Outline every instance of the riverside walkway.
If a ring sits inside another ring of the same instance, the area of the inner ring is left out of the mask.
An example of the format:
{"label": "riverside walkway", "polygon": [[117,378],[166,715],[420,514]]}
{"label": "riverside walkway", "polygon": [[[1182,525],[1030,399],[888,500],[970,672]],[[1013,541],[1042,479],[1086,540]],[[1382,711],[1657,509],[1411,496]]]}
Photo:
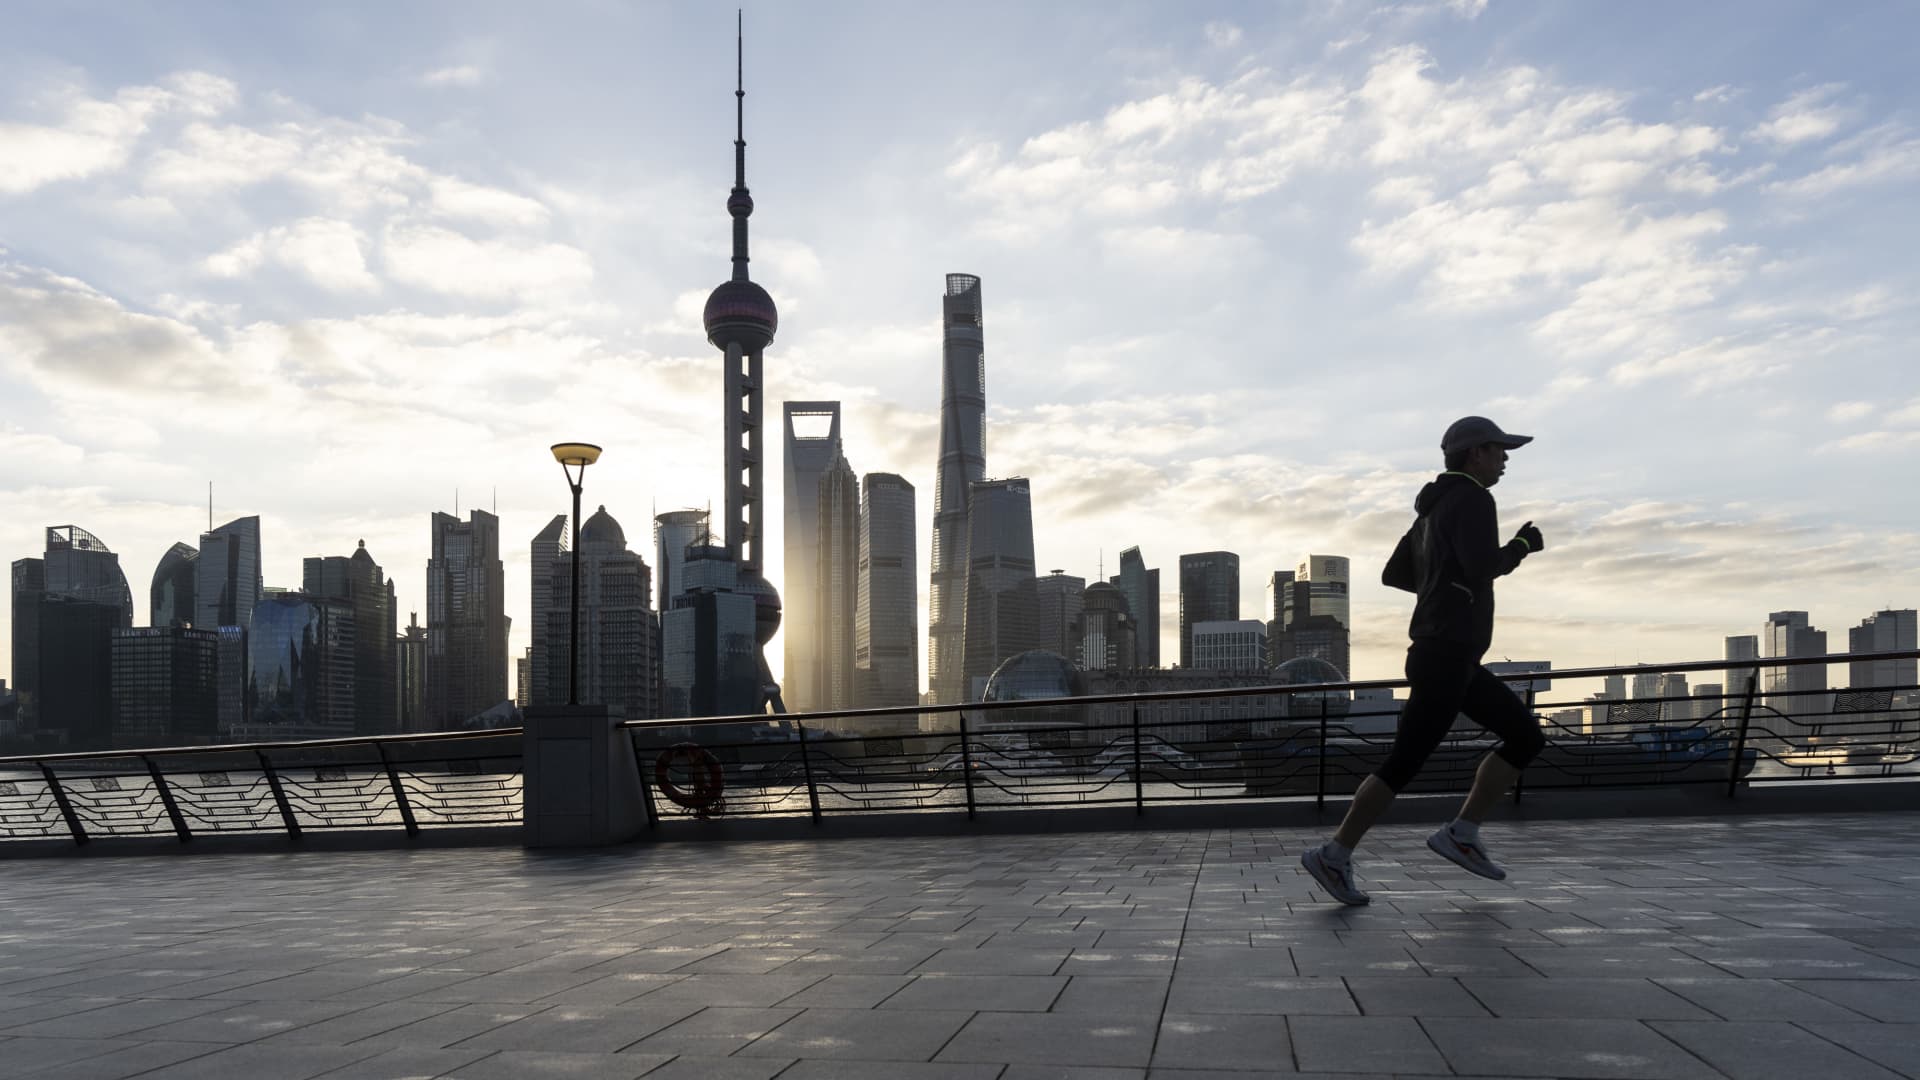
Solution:
{"label": "riverside walkway", "polygon": [[1426,851],[1423,826],[1383,825],[1360,853],[1371,908],[1330,906],[1296,861],[1322,829],[1294,827],[636,844],[588,853],[530,853],[514,847],[0,860],[0,1076],[48,1078],[605,1078],[779,1080],[1217,1080],[1314,1074],[1695,1078],[1920,1077],[1920,814],[1846,813],[1797,818],[1765,816],[1494,822],[1488,840],[1512,874],[1500,884],[1471,877]]}

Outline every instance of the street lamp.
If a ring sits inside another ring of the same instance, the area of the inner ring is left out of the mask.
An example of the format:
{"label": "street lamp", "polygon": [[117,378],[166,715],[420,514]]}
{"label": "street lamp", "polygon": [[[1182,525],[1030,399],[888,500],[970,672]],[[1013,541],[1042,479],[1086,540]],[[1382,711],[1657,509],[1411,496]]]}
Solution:
{"label": "street lamp", "polygon": [[563,467],[573,497],[571,610],[569,656],[569,706],[577,705],[578,679],[579,604],[580,582],[580,510],[585,468],[599,460],[602,448],[593,444],[573,442],[556,444],[551,447],[554,457]]}

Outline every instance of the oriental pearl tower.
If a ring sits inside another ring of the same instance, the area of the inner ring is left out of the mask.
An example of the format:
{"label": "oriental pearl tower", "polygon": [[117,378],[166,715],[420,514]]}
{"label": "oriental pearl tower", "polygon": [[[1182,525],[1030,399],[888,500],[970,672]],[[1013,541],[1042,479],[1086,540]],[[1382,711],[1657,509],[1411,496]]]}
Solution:
{"label": "oriental pearl tower", "polygon": [[748,220],[754,207],[745,178],[743,32],[737,41],[735,180],[726,204],[732,220],[732,275],[712,291],[704,310],[704,324],[709,342],[724,353],[725,548],[738,570],[736,592],[753,595],[763,709],[785,712],[778,686],[772,679],[764,651],[782,621],[778,591],[763,577],[763,352],[773,339],[779,322],[776,307],[767,291],[749,279]]}

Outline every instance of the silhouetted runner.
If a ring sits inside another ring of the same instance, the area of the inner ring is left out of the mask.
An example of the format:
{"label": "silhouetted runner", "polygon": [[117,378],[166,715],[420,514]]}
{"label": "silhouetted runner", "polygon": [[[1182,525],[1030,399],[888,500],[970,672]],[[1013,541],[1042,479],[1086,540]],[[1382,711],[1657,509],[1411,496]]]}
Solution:
{"label": "silhouetted runner", "polygon": [[1479,764],[1471,790],[1454,821],[1429,836],[1428,847],[1467,870],[1498,881],[1507,875],[1488,856],[1479,839],[1479,826],[1489,808],[1512,784],[1545,743],[1538,724],[1515,693],[1480,663],[1493,637],[1494,579],[1513,571],[1529,554],[1544,548],[1539,530],[1528,521],[1511,541],[1501,544],[1495,502],[1489,490],[1504,473],[1509,450],[1525,445],[1533,437],[1507,434],[1485,417],[1469,416],[1452,423],[1441,440],[1446,471],[1424,487],[1415,501],[1417,520],[1397,546],[1381,577],[1386,585],[1417,593],[1405,670],[1411,685],[1392,747],[1384,764],[1362,782],[1334,838],[1303,853],[1302,865],[1334,898],[1347,905],[1366,905],[1371,899],[1353,884],[1352,851],[1397,795],[1415,778],[1461,712],[1503,740]]}

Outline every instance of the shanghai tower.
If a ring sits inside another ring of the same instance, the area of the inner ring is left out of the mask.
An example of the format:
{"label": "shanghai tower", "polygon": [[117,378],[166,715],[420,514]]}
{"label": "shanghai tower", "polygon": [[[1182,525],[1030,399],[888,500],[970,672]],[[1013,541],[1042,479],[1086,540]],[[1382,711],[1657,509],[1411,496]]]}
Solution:
{"label": "shanghai tower", "polygon": [[943,302],[943,356],[940,446],[935,491],[930,590],[928,665],[930,689],[934,703],[955,703],[962,700],[967,686],[963,672],[965,612],[968,576],[967,532],[969,485],[985,478],[984,443],[985,371],[980,280],[971,274],[948,274]]}
{"label": "shanghai tower", "polygon": [[[737,42],[735,180],[726,205],[732,220],[732,276],[713,290],[704,308],[704,324],[710,343],[724,352],[723,411],[725,482],[724,538],[726,555],[738,571],[733,592],[754,598],[754,627],[762,699],[759,709],[771,702],[776,712],[784,710],[765,659],[765,647],[780,627],[781,609],[778,593],[763,575],[763,352],[774,338],[779,315],[768,291],[749,279],[748,220],[754,207],[745,178],[743,44]],[[722,643],[717,636],[697,644],[717,664]]]}

